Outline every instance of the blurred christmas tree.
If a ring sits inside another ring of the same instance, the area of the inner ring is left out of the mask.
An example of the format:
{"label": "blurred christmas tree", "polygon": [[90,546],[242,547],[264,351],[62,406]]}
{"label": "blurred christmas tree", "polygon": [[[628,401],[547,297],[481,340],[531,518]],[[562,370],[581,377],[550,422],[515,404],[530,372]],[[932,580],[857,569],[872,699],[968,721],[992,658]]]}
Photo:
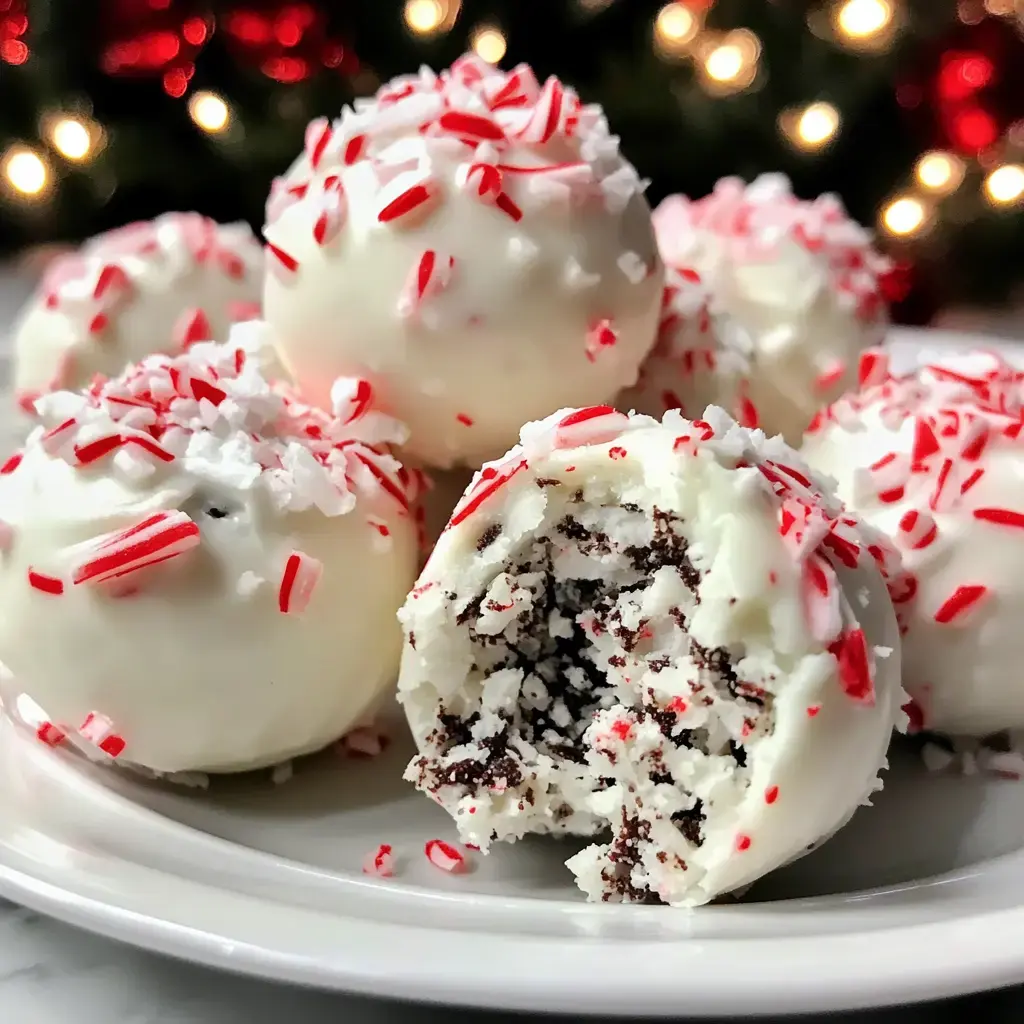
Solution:
{"label": "blurred christmas tree", "polygon": [[0,244],[9,250],[42,240],[73,239],[170,208],[199,210],[223,220],[242,217],[259,226],[268,183],[301,149],[305,123],[421,62],[440,68],[469,47],[491,62],[530,62],[541,76],[555,72],[605,108],[627,154],[652,181],[652,201],[674,190],[703,195],[721,175],[785,170],[803,195],[836,190],[861,222],[874,226],[905,271],[897,279],[900,319],[924,320],[937,302],[1004,299],[1024,276],[1024,0],[525,0],[237,0],[0,0]]}

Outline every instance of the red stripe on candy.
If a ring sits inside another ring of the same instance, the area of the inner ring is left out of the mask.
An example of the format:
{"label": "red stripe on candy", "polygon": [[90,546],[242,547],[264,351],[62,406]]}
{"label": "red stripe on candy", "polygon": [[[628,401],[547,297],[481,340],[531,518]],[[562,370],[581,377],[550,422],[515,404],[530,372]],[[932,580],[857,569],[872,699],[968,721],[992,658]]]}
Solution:
{"label": "red stripe on candy", "polygon": [[1002,508],[978,508],[973,511],[973,517],[978,520],[995,524],[1017,528],[1024,528],[1024,513]]}
{"label": "red stripe on candy", "polygon": [[988,592],[988,588],[980,585],[964,585],[958,587],[948,599],[943,603],[934,616],[936,623],[947,624],[962,616],[972,609]]}

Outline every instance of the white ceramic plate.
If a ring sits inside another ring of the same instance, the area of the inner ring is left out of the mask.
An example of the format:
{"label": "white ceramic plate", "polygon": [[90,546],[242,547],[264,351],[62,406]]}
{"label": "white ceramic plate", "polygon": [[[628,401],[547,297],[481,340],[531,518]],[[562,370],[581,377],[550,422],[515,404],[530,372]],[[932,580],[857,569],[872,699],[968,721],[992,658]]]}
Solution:
{"label": "white ceramic plate", "polygon": [[[276,788],[263,776],[219,780],[206,794],[150,784],[46,748],[5,720],[0,734],[0,893],[58,918],[140,946],[236,971],[349,991],[506,1009],[685,1016],[788,1012],[863,1007],[950,995],[1024,980],[1024,784],[992,779],[928,776],[909,751],[897,748],[883,794],[828,845],[757,885],[740,904],[713,906],[691,913],[660,908],[585,905],[561,866],[571,847],[556,840],[526,842],[478,860],[470,874],[449,877],[431,866],[421,852],[426,839],[452,836],[446,815],[399,780],[408,749],[401,741],[377,761],[351,762],[326,753],[299,766],[294,780]],[[360,870],[364,856],[386,841],[399,857],[394,880],[369,879]],[[971,343],[969,338],[896,332],[895,347],[905,359],[927,343]]]}

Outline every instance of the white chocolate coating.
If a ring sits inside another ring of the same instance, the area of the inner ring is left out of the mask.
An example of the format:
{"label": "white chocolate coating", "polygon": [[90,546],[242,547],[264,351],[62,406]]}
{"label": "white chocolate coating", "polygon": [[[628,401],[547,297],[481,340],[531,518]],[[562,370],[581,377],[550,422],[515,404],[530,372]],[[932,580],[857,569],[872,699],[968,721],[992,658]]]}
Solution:
{"label": "white chocolate coating", "polygon": [[[384,407],[410,427],[409,455],[434,466],[479,465],[513,445],[521,424],[564,405],[604,401],[632,382],[654,338],[663,277],[646,201],[636,171],[623,159],[598,107],[583,106],[572,91],[551,78],[541,89],[525,65],[507,75],[470,56],[437,77],[427,69],[385,85],[373,100],[362,101],[332,125],[314,121],[307,138],[307,159],[293,166],[268,203],[268,272],[263,304],[283,362],[312,400],[320,400],[336,375],[352,372],[370,379]],[[423,192],[430,198],[403,216],[394,212]]]}
{"label": "white chocolate coating", "polygon": [[638,386],[619,397],[618,406],[657,415],[678,404],[691,415],[698,415],[708,403],[723,405],[743,424],[782,434],[791,444],[799,444],[803,431],[817,410],[840,395],[852,382],[859,352],[881,340],[888,321],[880,283],[889,263],[871,247],[868,232],[847,217],[840,201],[828,194],[807,203],[794,197],[784,175],[763,175],[748,186],[733,177],[720,180],[712,194],[695,202],[677,194],[664,200],[653,215],[660,252],[670,270],[658,343],[643,368]]}
{"label": "white chocolate coating", "polygon": [[695,424],[670,411],[661,422],[602,409],[559,413],[523,428],[522,444],[475,477],[400,614],[406,634],[398,691],[420,750],[406,775],[453,816],[463,841],[482,847],[535,832],[612,833],[568,861],[581,888],[594,900],[651,901],[689,907],[743,887],[833,834],[880,784],[877,778],[901,704],[897,627],[885,580],[872,554],[898,575],[898,558],[882,537],[850,517],[820,483],[782,442],[739,427],[717,408]]}
{"label": "white chocolate coating", "polygon": [[77,253],[57,259],[21,315],[15,331],[15,388],[19,403],[30,415],[33,397],[53,390],[84,387],[96,373],[111,376],[152,353],[177,354],[189,343],[225,337],[231,323],[258,317],[262,286],[262,248],[246,224],[220,225],[197,214],[168,213],[152,221],[130,224],[87,241]]}
{"label": "white chocolate coating", "polygon": [[809,463],[838,480],[838,492],[865,519],[894,538],[911,579],[897,605],[903,630],[904,685],[916,703],[915,725],[939,732],[983,736],[1005,729],[1024,729],[1024,691],[1019,672],[1024,660],[1024,445],[1019,437],[1024,409],[1024,375],[995,354],[977,352],[962,356],[948,356],[903,377],[890,378],[884,356],[869,354],[864,386],[839,400],[814,423],[802,449]]}
{"label": "white chocolate coating", "polygon": [[[13,675],[11,699],[25,693],[60,733],[85,735],[89,716],[108,722],[117,739],[119,761],[160,772],[237,771],[269,765],[322,747],[344,735],[393,683],[401,644],[395,614],[417,569],[415,527],[406,508],[400,469],[382,444],[402,437],[396,424],[365,408],[346,403],[340,391],[336,416],[310,410],[281,389],[268,387],[236,328],[229,346],[197,345],[179,358],[151,357],[91,399],[59,392],[39,400],[45,425],[75,415],[77,428],[65,433],[36,428],[19,463],[0,476],[5,551],[0,556],[0,659]],[[136,571],[99,573],[97,558],[126,555],[127,539],[107,540],[161,512],[171,515],[187,535],[184,548],[164,562],[152,551]],[[164,397],[154,430],[149,400],[125,414],[109,398],[144,391],[146,383]],[[90,443],[112,435],[123,442],[109,454],[84,464]],[[216,406],[206,391],[198,402],[187,393],[196,376],[227,394]],[[126,438],[148,439],[172,460],[152,458]],[[247,357],[242,372],[235,373],[235,351]],[[31,571],[45,575],[42,589],[32,583]],[[320,431],[312,442],[306,428]]]}

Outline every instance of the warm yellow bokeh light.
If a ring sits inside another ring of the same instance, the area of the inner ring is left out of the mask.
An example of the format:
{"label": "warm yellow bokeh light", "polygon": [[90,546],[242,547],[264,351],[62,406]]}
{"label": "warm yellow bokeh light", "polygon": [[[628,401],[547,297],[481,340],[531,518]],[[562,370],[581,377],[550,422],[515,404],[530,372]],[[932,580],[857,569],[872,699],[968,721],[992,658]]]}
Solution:
{"label": "warm yellow bokeh light", "polygon": [[81,121],[72,117],[64,117],[54,123],[51,132],[51,140],[55,149],[63,156],[71,160],[79,161],[88,157],[93,147],[92,135],[88,127]]}
{"label": "warm yellow bokeh light", "polygon": [[1002,205],[1015,202],[1024,196],[1024,167],[1014,164],[1006,164],[995,169],[985,178],[984,189],[989,199],[994,203]]}
{"label": "warm yellow bokeh light", "polygon": [[816,102],[805,108],[798,116],[795,128],[795,142],[802,148],[810,150],[819,148],[829,142],[837,132],[840,121],[839,111],[827,102]]}
{"label": "warm yellow bokeh light", "polygon": [[918,199],[909,196],[905,196],[893,200],[884,209],[882,215],[882,222],[887,231],[896,236],[911,236],[921,229],[927,218],[927,212],[924,206]]}
{"label": "warm yellow bokeh light", "polygon": [[915,166],[915,176],[921,186],[933,192],[946,193],[954,191],[963,180],[965,168],[962,160],[954,154],[942,151],[934,151],[922,154]]}
{"label": "warm yellow bokeh light", "polygon": [[3,163],[4,176],[11,187],[23,196],[36,196],[43,192],[48,184],[49,172],[44,160],[34,151],[20,147],[9,152]]}
{"label": "warm yellow bokeh light", "polygon": [[418,34],[428,34],[436,31],[443,25],[446,15],[445,5],[439,0],[407,0],[404,10],[405,21],[410,30]]}
{"label": "warm yellow bokeh light", "polygon": [[222,131],[228,126],[230,119],[230,110],[224,99],[215,93],[207,91],[202,91],[194,94],[189,101],[188,107],[190,115],[197,126],[209,133],[217,133]]}
{"label": "warm yellow bokeh light", "polygon": [[705,70],[709,78],[717,82],[729,83],[733,81],[741,75],[746,65],[746,61],[743,53],[739,46],[729,43],[725,43],[714,48],[705,59]]}
{"label": "warm yellow bokeh light", "polygon": [[840,8],[836,17],[836,23],[840,34],[854,40],[864,40],[876,36],[888,27],[893,17],[893,10],[890,0],[847,0]]}
{"label": "warm yellow bokeh light", "polygon": [[672,2],[662,7],[656,18],[654,28],[655,38],[660,47],[666,50],[680,49],[693,40],[700,28],[699,21],[687,6],[679,2]]}
{"label": "warm yellow bokeh light", "polygon": [[471,43],[474,52],[481,58],[491,64],[498,64],[505,55],[507,48],[507,42],[505,37],[499,29],[493,26],[484,26],[475,30],[472,36]]}

